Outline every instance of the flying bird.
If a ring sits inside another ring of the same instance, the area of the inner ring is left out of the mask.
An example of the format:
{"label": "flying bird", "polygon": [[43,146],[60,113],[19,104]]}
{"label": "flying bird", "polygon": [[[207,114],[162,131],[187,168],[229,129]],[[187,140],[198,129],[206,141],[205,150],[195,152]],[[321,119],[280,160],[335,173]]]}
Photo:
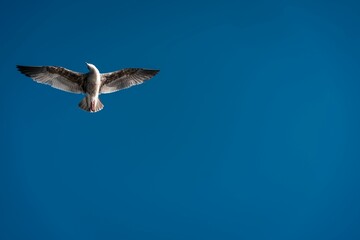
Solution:
{"label": "flying bird", "polygon": [[82,94],[86,95],[79,104],[79,107],[84,110],[90,112],[97,112],[103,109],[104,106],[100,100],[98,95],[112,93],[136,85],[141,84],[145,81],[150,79],[156,75],[160,70],[156,70],[137,68],[128,68],[108,73],[100,73],[96,66],[90,63],[86,63],[89,73],[79,73],[62,67],[54,66],[22,66],[18,65],[16,66],[19,71],[25,75],[31,78],[36,82],[49,85],[57,89],[72,93]]}

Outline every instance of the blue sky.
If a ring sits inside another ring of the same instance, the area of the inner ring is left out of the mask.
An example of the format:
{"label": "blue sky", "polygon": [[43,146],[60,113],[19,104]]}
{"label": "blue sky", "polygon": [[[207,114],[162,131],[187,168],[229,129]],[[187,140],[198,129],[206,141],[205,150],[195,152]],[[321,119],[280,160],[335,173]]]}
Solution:
{"label": "blue sky", "polygon": [[[360,239],[360,113],[360,71],[358,67],[360,60],[359,4],[355,1],[177,1],[91,1],[37,1],[32,3],[16,1],[0,4],[1,45],[0,66],[2,81],[0,132],[0,239],[133,239],[250,239]],[[14,65],[57,65],[81,72],[86,72],[85,62],[94,63],[102,73],[129,67],[161,69],[157,76],[144,84],[112,94],[100,96],[106,108],[95,114],[87,113],[76,107],[82,96],[59,91],[36,83],[17,72]]]}

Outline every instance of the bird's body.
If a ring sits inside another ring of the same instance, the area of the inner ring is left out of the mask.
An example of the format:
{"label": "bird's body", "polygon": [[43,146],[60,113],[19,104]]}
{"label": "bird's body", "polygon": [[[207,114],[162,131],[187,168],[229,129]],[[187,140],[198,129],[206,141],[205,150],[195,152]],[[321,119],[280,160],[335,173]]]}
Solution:
{"label": "bird's body", "polygon": [[101,74],[97,68],[92,64],[86,63],[89,70],[88,73],[81,74],[61,67],[49,66],[32,67],[30,66],[17,66],[18,70],[22,73],[36,81],[36,82],[46,84],[61,90],[74,93],[82,93],[86,95],[79,104],[79,107],[90,112],[96,112],[101,110],[104,106],[99,99],[99,95],[102,94],[110,93],[142,83],[156,75],[160,70],[152,70],[137,68],[129,68],[109,73]]}
{"label": "bird's body", "polygon": [[83,109],[88,111],[87,109],[88,107],[91,112],[96,112],[101,110],[103,108],[103,104],[101,102],[98,98],[101,84],[101,76],[99,71],[94,65],[90,64],[88,64],[89,70],[89,72],[86,79],[86,83],[84,86],[84,91],[86,95],[86,97],[80,102],[79,106]]}

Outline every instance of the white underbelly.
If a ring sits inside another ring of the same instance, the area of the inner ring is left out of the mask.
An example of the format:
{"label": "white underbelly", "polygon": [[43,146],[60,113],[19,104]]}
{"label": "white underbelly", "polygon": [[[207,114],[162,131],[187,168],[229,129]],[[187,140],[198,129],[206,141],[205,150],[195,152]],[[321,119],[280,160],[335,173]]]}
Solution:
{"label": "white underbelly", "polygon": [[99,94],[100,84],[100,76],[99,76],[96,74],[90,74],[88,77],[87,82],[86,93],[92,97],[96,97],[97,98]]}

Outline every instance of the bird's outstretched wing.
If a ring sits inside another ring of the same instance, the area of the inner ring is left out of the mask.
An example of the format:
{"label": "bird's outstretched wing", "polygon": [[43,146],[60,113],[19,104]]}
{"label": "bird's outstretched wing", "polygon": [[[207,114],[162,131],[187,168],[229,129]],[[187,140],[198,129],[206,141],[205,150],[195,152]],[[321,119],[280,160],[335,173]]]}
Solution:
{"label": "bird's outstretched wing", "polygon": [[136,85],[140,84],[156,75],[160,70],[154,70],[138,68],[128,68],[117,71],[109,73],[101,74],[101,78],[102,84],[100,89],[100,93],[105,94],[110,93]]}
{"label": "bird's outstretched wing", "polygon": [[21,66],[17,65],[18,70],[25,75],[31,78],[36,82],[49,85],[57,89],[73,93],[83,93],[83,87],[85,75],[80,73],[69,70],[62,67],[52,66]]}

